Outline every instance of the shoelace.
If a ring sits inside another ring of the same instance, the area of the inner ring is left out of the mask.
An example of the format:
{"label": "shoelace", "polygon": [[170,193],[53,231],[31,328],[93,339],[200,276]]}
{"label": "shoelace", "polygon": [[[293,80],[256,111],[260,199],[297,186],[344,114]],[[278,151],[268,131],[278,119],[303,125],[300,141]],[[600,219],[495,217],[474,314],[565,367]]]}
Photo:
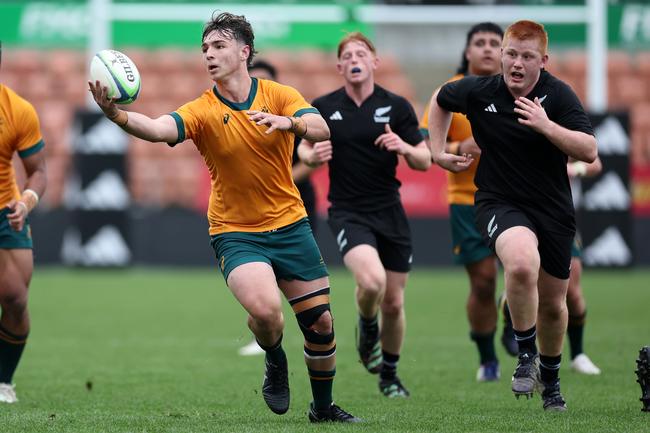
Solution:
{"label": "shoelace", "polygon": [[[279,386],[283,386],[286,382],[288,371],[281,369],[276,365],[269,362],[266,364],[270,367],[268,369],[269,371],[269,379],[271,382],[273,387],[275,388]],[[270,372],[273,371],[273,373]]]}
{"label": "shoelace", "polygon": [[345,411],[335,404],[331,404],[331,412],[334,417],[338,419],[350,419],[354,418],[353,416]]}
{"label": "shoelace", "polygon": [[514,373],[514,377],[529,377],[534,364],[534,358],[531,356],[527,357],[519,357],[519,362]]}
{"label": "shoelace", "polygon": [[559,391],[560,390],[555,389],[547,393],[543,393],[545,394],[544,399],[544,407],[553,406],[558,406],[565,405],[565,402],[562,396]]}

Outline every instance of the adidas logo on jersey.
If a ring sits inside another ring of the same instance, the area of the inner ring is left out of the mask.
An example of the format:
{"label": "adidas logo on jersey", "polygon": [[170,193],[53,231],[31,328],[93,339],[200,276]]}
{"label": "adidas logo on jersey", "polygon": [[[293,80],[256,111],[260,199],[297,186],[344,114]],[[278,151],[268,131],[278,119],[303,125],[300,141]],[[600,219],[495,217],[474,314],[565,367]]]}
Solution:
{"label": "adidas logo on jersey", "polygon": [[492,112],[496,113],[497,112],[496,108],[494,104],[491,104],[485,108],[484,111]]}
{"label": "adidas logo on jersey", "polygon": [[614,172],[610,171],[605,175],[590,189],[583,194],[582,205],[586,210],[627,210],[630,206],[630,195],[620,177]]}
{"label": "adidas logo on jersey", "polygon": [[615,227],[609,227],[597,238],[588,246],[583,250],[583,259],[586,265],[615,266],[622,266],[629,265],[632,259],[632,255],[630,250],[619,230]]}
{"label": "adidas logo on jersey", "polygon": [[331,120],[342,120],[343,118],[340,112],[338,110],[332,114],[329,118]]}

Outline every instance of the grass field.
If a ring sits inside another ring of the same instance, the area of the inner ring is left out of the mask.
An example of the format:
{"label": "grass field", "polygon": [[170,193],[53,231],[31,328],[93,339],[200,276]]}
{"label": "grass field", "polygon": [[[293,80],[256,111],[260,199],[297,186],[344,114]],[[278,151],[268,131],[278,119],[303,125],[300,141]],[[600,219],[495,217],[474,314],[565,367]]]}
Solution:
{"label": "grass field", "polygon": [[498,432],[545,431],[594,432],[598,431],[641,432],[650,430],[650,413],[641,413],[640,389],[634,377],[635,360],[642,345],[650,345],[650,271],[633,270],[617,272],[587,271],[584,279],[589,311],[585,349],[604,372],[600,377],[582,377],[568,370],[568,351],[561,373],[563,389],[570,410],[562,414],[545,414],[539,398],[515,401],[508,387],[515,362],[498,345],[503,377],[499,383],[477,384],[474,378],[478,362],[465,319],[466,277],[458,270],[415,270],[408,285],[406,302],[408,327],[399,373],[413,394],[409,400],[389,400],[378,393],[376,377],[365,373],[355,356],[353,282],[345,271],[332,272],[333,306],[338,347],[338,362],[334,396],[338,404],[368,422],[357,426],[310,425],[306,416],[310,393],[301,351],[302,337],[288,308],[286,312],[285,348],[289,357],[292,400],[289,412],[280,417],[267,410],[260,393],[263,369],[262,357],[238,357],[237,348],[250,340],[243,311],[226,288],[217,269],[84,271],[38,268],[31,287],[32,334],[15,378],[20,403],[0,408],[0,432],[272,432],[353,431],[376,432]]}

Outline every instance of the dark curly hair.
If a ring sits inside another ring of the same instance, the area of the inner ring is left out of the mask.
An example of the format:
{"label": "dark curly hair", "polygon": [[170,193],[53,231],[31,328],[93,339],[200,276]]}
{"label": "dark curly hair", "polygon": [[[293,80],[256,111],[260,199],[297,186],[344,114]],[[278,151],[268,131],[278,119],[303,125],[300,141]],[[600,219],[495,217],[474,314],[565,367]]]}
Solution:
{"label": "dark curly hair", "polygon": [[217,16],[215,11],[210,21],[205,24],[202,36],[202,43],[207,35],[213,31],[217,31],[250,47],[250,52],[247,61],[247,66],[250,66],[255,55],[257,53],[254,48],[254,33],[251,25],[243,15],[235,15],[227,12],[219,13]]}
{"label": "dark curly hair", "polygon": [[472,37],[477,33],[482,32],[498,34],[502,39],[504,35],[502,28],[498,25],[492,22],[483,22],[475,25],[468,31],[466,40],[465,49],[463,50],[461,62],[460,66],[457,69],[457,73],[462,74],[467,74],[469,68],[469,64],[467,60],[465,55],[465,51],[469,45]]}

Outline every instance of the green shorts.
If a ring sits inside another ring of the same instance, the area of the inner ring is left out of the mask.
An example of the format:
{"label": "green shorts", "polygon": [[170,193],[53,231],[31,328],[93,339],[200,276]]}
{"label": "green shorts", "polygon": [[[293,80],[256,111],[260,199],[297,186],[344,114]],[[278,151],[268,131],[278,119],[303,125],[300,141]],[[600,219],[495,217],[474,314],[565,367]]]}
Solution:
{"label": "green shorts", "polygon": [[219,266],[226,282],[230,273],[236,267],[246,263],[257,262],[263,262],[268,264],[272,267],[277,279],[309,281],[328,276],[328,272],[314,238],[307,217],[299,221],[278,229],[266,232],[257,233],[245,232],[231,232],[211,236],[211,245],[215,251]]}
{"label": "green shorts", "polygon": [[571,247],[571,257],[577,258],[581,258],[582,254],[582,242],[580,234],[576,231],[576,236],[575,234],[574,240]]}
{"label": "green shorts", "polygon": [[33,246],[30,227],[27,220],[25,223],[22,230],[18,232],[12,229],[6,216],[11,212],[8,208],[5,208],[0,211],[0,249],[32,249]]}
{"label": "green shorts", "polygon": [[452,233],[452,239],[454,259],[454,263],[465,265],[478,262],[494,254],[485,243],[484,239],[476,227],[475,216],[475,208],[471,205],[466,205],[450,204],[450,221]]}

